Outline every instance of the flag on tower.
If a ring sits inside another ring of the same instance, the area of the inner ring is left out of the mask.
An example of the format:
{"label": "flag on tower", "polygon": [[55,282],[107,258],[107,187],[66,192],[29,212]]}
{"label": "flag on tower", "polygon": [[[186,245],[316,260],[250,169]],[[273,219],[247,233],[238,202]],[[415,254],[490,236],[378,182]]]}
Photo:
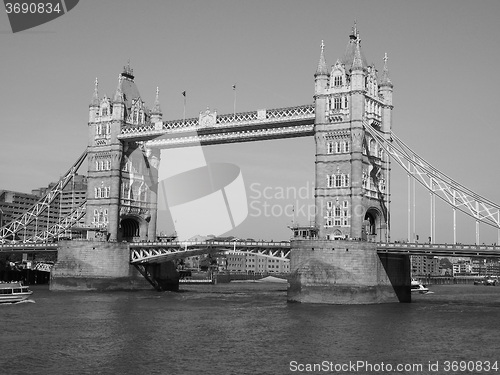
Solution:
{"label": "flag on tower", "polygon": [[235,84],[232,86],[233,90],[237,89],[236,88],[236,85]]}
{"label": "flag on tower", "polygon": [[183,91],[182,94],[185,98],[186,96],[186,91]]}

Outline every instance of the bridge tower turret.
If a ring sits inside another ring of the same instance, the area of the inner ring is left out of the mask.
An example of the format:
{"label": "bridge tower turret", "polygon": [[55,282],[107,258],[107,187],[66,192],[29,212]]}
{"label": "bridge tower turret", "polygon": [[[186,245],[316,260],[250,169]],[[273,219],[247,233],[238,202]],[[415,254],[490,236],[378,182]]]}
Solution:
{"label": "bridge tower turret", "polygon": [[156,93],[156,94],[154,106],[151,112],[151,121],[153,124],[157,124],[157,123],[162,121],[162,113],[159,100],[159,89],[157,86]]}
{"label": "bridge tower turret", "polygon": [[351,35],[351,40],[354,40],[354,53],[351,71],[351,78],[350,97],[351,101],[350,120],[350,127],[352,147],[351,154],[351,209],[350,222],[351,226],[350,237],[359,239],[363,237],[363,218],[365,210],[363,203],[363,156],[364,134],[363,125],[366,88],[365,84],[366,78],[366,73],[361,54],[359,34]]}
{"label": "bridge tower turret", "polygon": [[326,90],[327,92],[329,78],[328,71],[324,55],[324,45],[323,40],[321,44],[321,49],[320,56],[317,69],[315,75],[315,93],[314,97],[315,103],[315,113],[316,117],[315,122],[316,123],[322,124],[326,122],[326,108],[328,100]]}
{"label": "bridge tower turret", "polygon": [[322,46],[318,68],[315,75],[315,98],[316,110],[315,131],[316,153],[315,220],[319,239],[341,239],[350,238],[374,241],[385,240],[388,235],[388,181],[390,169],[388,159],[365,132],[363,126],[370,125],[380,130],[389,132],[392,106],[392,89],[386,82],[380,89],[375,66],[368,65],[361,49],[361,40],[355,24],[352,30],[344,56],[333,65],[329,74],[327,70]]}
{"label": "bridge tower turret", "polygon": [[322,46],[319,65],[315,75],[315,105],[316,113],[314,130],[316,149],[315,221],[318,238],[296,238],[291,242],[289,287],[287,293],[289,301],[342,304],[401,302],[411,302],[409,255],[378,254],[376,242],[389,240],[389,192],[390,162],[388,157],[365,129],[373,128],[389,140],[392,123],[392,84],[389,80],[386,57],[383,73],[379,81],[375,66],[367,64],[361,49],[361,40],[354,24],[344,56],[335,62],[327,78]]}
{"label": "bridge tower turret", "polygon": [[162,122],[157,91],[155,106],[151,113],[142,100],[134,80],[133,69],[127,63],[118,79],[118,85],[112,100],[105,96],[100,100],[97,91],[97,81],[89,112],[88,177],[86,227],[91,235],[98,235],[112,241],[139,239],[146,240],[155,238],[156,226],[156,196],[159,160],[159,150],[146,150],[140,142],[122,142],[118,137],[124,128],[130,127],[145,126],[153,120],[161,126]]}
{"label": "bridge tower turret", "polygon": [[99,114],[99,106],[98,85],[98,80],[96,76],[95,82],[95,86],[93,95],[92,100],[89,106],[89,123],[94,122],[95,122]]}
{"label": "bridge tower turret", "polygon": [[[391,138],[392,124],[393,96],[393,85],[390,79],[387,62],[388,60],[387,53],[385,53],[384,60],[384,66],[381,78],[379,84],[379,97],[383,100],[381,111],[382,116],[381,117],[382,124],[381,125],[381,130],[384,134],[384,138],[388,140]],[[382,159],[382,175],[385,176],[387,200],[387,222],[386,241],[390,241],[390,203],[391,199],[390,192],[390,180],[391,164],[389,155],[384,154]]]}

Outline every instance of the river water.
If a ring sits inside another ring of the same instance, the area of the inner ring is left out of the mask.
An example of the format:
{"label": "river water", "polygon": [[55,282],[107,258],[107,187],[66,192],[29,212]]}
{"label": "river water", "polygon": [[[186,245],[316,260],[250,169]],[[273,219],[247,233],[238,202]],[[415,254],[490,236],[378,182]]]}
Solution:
{"label": "river water", "polygon": [[[432,286],[433,294],[414,296],[412,304],[394,304],[351,306],[314,305],[286,303],[286,284],[241,283],[183,286],[181,293],[147,291],[129,292],[50,292],[47,286],[35,286],[31,301],[13,305],[0,305],[0,374],[164,374],[168,375],[201,374],[322,374],[326,373],[355,374],[455,374],[500,373],[494,369],[496,360],[500,367],[500,287],[465,285]],[[478,371],[478,364],[485,366],[490,361],[490,371]],[[460,360],[464,371],[460,371]]]}

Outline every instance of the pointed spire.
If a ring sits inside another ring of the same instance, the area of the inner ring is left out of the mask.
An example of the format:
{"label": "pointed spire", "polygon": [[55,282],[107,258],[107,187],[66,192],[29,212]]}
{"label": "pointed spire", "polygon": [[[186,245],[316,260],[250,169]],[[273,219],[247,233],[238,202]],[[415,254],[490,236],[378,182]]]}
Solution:
{"label": "pointed spire", "polygon": [[358,58],[361,62],[361,66],[366,69],[367,65],[367,62],[361,50],[361,41],[359,31],[357,28],[356,20],[349,36],[349,42],[348,42],[344,56],[341,61],[345,66],[346,70],[354,70],[353,65],[354,60],[356,57],[356,50],[360,49],[359,50],[359,54]]}
{"label": "pointed spire", "polygon": [[384,86],[393,87],[393,85],[391,81],[389,76],[388,67],[387,63],[388,59],[387,53],[385,53],[384,58],[384,66],[379,86]]}
{"label": "pointed spire", "polygon": [[352,70],[363,70],[363,60],[361,54],[359,39],[356,39],[355,49],[354,52],[354,56],[352,64]]}
{"label": "pointed spire", "polygon": [[156,96],[154,106],[152,112],[152,114],[162,114],[159,101],[159,89],[157,86],[156,92]]}
{"label": "pointed spire", "polygon": [[120,103],[124,102],[124,97],[123,92],[121,86],[122,86],[123,74],[122,72],[121,76],[120,74],[118,80],[118,84],[114,97],[114,102],[116,102]]}
{"label": "pointed spire", "polygon": [[96,106],[100,105],[99,104],[98,87],[98,80],[96,76],[95,82],[95,86],[93,95],[91,105]]}
{"label": "pointed spire", "polygon": [[317,70],[315,74],[315,76],[322,75],[328,75],[328,70],[326,64],[326,62],[324,56],[324,43],[322,39],[321,46],[320,58],[319,60]]}

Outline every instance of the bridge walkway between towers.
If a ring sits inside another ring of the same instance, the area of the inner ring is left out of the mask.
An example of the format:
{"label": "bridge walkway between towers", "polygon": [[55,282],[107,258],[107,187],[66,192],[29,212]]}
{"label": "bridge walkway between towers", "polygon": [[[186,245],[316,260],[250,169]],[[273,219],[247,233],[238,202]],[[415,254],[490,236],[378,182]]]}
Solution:
{"label": "bridge walkway between towers", "polygon": [[167,148],[189,146],[199,144],[204,145],[286,138],[295,137],[312,136],[314,132],[315,107],[311,104],[292,107],[219,115],[215,112],[208,111],[196,118],[160,122],[146,126],[124,126],[117,138],[123,141],[146,141],[146,147]]}

